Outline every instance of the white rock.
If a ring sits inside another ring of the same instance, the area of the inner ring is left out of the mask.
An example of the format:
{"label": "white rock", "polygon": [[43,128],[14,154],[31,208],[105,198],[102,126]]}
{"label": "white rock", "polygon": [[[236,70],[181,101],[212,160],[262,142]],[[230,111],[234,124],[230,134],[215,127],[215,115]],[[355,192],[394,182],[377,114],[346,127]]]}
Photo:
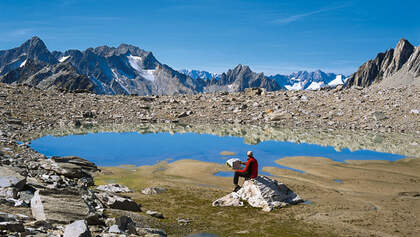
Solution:
{"label": "white rock", "polygon": [[131,193],[132,191],[132,190],[125,186],[120,184],[107,184],[105,185],[101,185],[96,188],[97,190],[113,192],[114,193]]}
{"label": "white rock", "polygon": [[66,226],[64,232],[64,237],[90,237],[91,235],[91,233],[85,220],[78,220]]}
{"label": "white rock", "polygon": [[255,179],[245,181],[242,188],[237,192],[233,192],[213,202],[212,206],[243,206],[242,200],[248,202],[250,206],[261,208],[265,211],[270,211],[277,207],[283,207],[292,204],[296,204],[303,201],[300,196],[296,194],[285,185],[275,180],[269,178],[265,176],[259,176]]}
{"label": "white rock", "polygon": [[39,190],[37,190],[34,195],[34,196],[31,200],[31,207],[32,215],[35,219],[39,221],[42,220],[46,220],[46,217],[40,195],[39,194]]}
{"label": "white rock", "polygon": [[109,229],[109,231],[107,232],[112,233],[121,233],[121,231],[118,226],[119,225],[112,225]]}
{"label": "white rock", "polygon": [[420,111],[416,109],[413,109],[409,112],[412,114],[419,114],[420,112]]}
{"label": "white rock", "polygon": [[143,194],[148,195],[153,194],[157,194],[162,193],[167,191],[167,189],[162,187],[149,187],[151,188],[146,188],[141,191]]}
{"label": "white rock", "polygon": [[223,197],[218,199],[211,204],[214,206],[243,206],[243,202],[241,201],[241,197],[238,193],[234,192],[231,193]]}

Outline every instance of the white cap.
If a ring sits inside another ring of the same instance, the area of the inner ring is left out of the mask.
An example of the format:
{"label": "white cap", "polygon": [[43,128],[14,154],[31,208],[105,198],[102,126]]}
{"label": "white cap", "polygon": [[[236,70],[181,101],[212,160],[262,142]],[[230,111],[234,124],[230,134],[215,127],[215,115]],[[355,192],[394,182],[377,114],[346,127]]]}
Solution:
{"label": "white cap", "polygon": [[248,151],[247,154],[247,156],[253,156],[253,152],[252,151]]}

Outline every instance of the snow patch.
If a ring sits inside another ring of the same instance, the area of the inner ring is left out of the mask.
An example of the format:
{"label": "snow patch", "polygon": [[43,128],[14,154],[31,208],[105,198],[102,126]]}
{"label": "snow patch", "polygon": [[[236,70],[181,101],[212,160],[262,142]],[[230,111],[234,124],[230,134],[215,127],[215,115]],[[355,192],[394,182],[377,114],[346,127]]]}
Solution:
{"label": "snow patch", "polygon": [[332,87],[336,87],[336,86],[344,84],[345,82],[344,76],[340,74],[341,75],[337,75],[336,78],[328,83],[328,86]]}
{"label": "snow patch", "polygon": [[289,90],[302,90],[304,87],[304,83],[302,82],[298,82],[296,83],[292,84],[294,85],[285,85],[286,89]]}
{"label": "snow patch", "polygon": [[57,60],[60,62],[63,62],[67,60],[69,57],[70,59],[70,55],[68,56],[64,56]]}
{"label": "snow patch", "polygon": [[305,89],[308,90],[318,90],[326,86],[325,85],[323,82],[313,82]]}
{"label": "snow patch", "polygon": [[27,61],[27,59],[25,59],[20,65],[19,67],[21,68],[25,66]]}
{"label": "snow patch", "polygon": [[140,56],[127,55],[129,56],[127,56],[130,66],[138,72],[140,76],[150,81],[154,81],[155,77],[154,75],[155,69],[144,69],[140,66],[143,60]]}

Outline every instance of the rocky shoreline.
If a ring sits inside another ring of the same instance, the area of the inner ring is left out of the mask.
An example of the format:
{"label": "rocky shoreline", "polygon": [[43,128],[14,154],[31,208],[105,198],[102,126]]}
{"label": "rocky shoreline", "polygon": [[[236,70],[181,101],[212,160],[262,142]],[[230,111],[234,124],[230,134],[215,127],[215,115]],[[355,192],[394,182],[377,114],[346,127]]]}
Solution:
{"label": "rocky shoreline", "polygon": [[[168,96],[104,96],[86,93],[71,93],[53,90],[46,91],[24,86],[0,84],[0,161],[1,165],[0,220],[0,233],[14,235],[61,236],[68,229],[81,231],[80,236],[88,236],[87,232],[105,236],[111,235],[110,228],[129,234],[165,236],[164,231],[150,228],[154,222],[145,220],[141,225],[127,217],[110,218],[103,212],[108,208],[115,208],[114,202],[119,201],[125,204],[117,205],[121,210],[140,211],[128,197],[118,194],[89,189],[93,184],[92,173],[98,170],[94,163],[75,157],[48,159],[30,148],[27,142],[46,133],[58,135],[94,131],[132,131],[155,132],[159,131],[180,132],[199,132],[242,136],[251,144],[267,139],[273,139],[333,145],[337,148],[368,149],[414,156],[418,155],[420,135],[420,89],[415,87],[382,90],[370,88],[339,89],[316,91],[284,91],[268,92],[258,89],[248,89],[242,93],[226,93]],[[70,227],[64,225],[72,223]]]}

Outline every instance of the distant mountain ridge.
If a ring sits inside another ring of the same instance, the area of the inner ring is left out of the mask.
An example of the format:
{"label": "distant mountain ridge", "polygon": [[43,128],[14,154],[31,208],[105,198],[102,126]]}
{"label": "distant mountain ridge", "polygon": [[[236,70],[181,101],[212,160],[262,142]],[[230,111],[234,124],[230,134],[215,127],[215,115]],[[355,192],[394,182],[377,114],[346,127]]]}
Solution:
{"label": "distant mountain ridge", "polygon": [[395,87],[407,85],[415,85],[420,86],[420,46],[415,47],[405,39],[401,39],[398,43],[395,49],[392,48],[383,53],[379,53],[376,58],[365,63],[354,73],[350,76],[347,85],[348,87],[357,86],[365,87],[373,85],[384,87]]}
{"label": "distant mountain ridge", "polygon": [[42,40],[36,36],[16,48],[0,51],[0,82],[15,84],[26,84],[43,89],[57,88],[69,90],[87,90],[99,94],[115,94],[160,95],[187,94],[224,91],[229,92],[238,92],[250,87],[257,87],[264,88],[268,91],[280,90],[309,89],[315,90],[328,86],[332,86],[331,82],[335,81],[334,85],[344,83],[343,77],[337,77],[337,75],[320,71],[310,72],[303,71],[287,76],[280,75],[266,76],[262,73],[253,72],[248,66],[240,64],[224,73],[218,75],[204,71],[194,70],[188,70],[176,71],[169,66],[161,63],[149,52],[132,45],[122,44],[117,47],[102,46],[81,51],[73,49],[62,52],[56,51],[50,52]]}
{"label": "distant mountain ridge", "polygon": [[[342,74],[326,73],[320,70],[318,70],[313,72],[301,71],[287,75],[278,74],[270,76],[265,76],[267,81],[273,80],[278,84],[273,86],[272,82],[265,82],[265,85],[269,87],[270,90],[277,90],[281,89],[288,90],[317,90],[326,87],[335,87],[346,82],[346,77]],[[212,73],[207,71],[182,69],[181,72],[195,79],[200,78],[206,80],[213,80],[213,82],[208,86],[207,91],[217,90],[222,90],[224,91],[235,90],[234,88],[240,89],[239,86],[234,84],[232,80],[223,80],[217,83],[222,77],[223,74]],[[236,68],[236,72],[239,72],[241,67],[248,67],[239,64]],[[235,74],[235,68],[231,72],[227,72],[224,77],[229,74]],[[250,70],[249,67],[244,70]]]}

